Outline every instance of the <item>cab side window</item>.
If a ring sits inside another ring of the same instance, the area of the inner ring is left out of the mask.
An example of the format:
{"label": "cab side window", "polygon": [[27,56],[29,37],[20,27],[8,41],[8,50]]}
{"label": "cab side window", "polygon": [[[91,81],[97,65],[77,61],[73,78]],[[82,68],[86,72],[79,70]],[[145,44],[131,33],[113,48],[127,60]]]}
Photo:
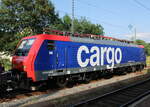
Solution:
{"label": "cab side window", "polygon": [[55,50],[55,45],[54,41],[50,40],[48,40],[47,45],[48,50]]}

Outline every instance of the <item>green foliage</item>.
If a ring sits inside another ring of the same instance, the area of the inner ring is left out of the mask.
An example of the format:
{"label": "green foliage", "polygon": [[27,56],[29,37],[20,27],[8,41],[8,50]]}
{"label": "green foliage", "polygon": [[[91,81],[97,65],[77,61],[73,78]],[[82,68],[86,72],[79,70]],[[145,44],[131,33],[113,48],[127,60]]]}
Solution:
{"label": "green foliage", "polygon": [[57,13],[55,13],[55,9],[52,3],[48,0],[3,0],[1,1],[0,16],[0,30],[10,32],[14,32],[14,33],[22,30],[27,27],[31,27],[34,32],[38,33],[42,33],[44,27],[50,26],[59,22],[59,18]]}
{"label": "green foliage", "polygon": [[[11,52],[15,49],[16,45],[21,38],[30,35],[28,29],[32,30],[35,34],[44,32],[43,31],[43,27],[44,29],[45,27],[55,25],[55,24],[60,22],[60,20],[57,13],[56,14],[55,9],[52,3],[48,0],[1,0],[0,9],[0,24],[0,51],[4,51]],[[22,35],[22,31],[24,32]],[[18,32],[20,33],[17,33]]]}
{"label": "green foliage", "polygon": [[[93,24],[85,18],[80,18],[82,19],[75,19],[74,22],[74,31],[78,33],[85,34],[90,34],[103,35],[104,34],[103,29],[103,27],[101,25],[97,24]],[[60,27],[60,25],[56,28],[64,31],[71,31],[70,27],[71,29],[71,21],[72,21],[70,17],[71,16],[65,15],[62,19],[62,23]]]}
{"label": "green foliage", "polygon": [[146,43],[145,41],[141,40],[136,40],[136,44],[141,45],[143,45],[145,47],[145,51],[148,56],[150,56],[150,43]]}
{"label": "green foliage", "polygon": [[15,36],[16,39],[19,40],[23,37],[25,37],[29,36],[34,35],[34,33],[30,27],[23,29],[22,31],[17,33]]}
{"label": "green foliage", "polygon": [[150,44],[147,44],[145,47],[147,55],[150,56]]}
{"label": "green foliage", "polygon": [[9,59],[0,59],[0,62],[5,69],[5,71],[12,69],[11,68],[11,63]]}
{"label": "green foliage", "polygon": [[142,40],[137,39],[139,40],[136,40],[136,44],[140,45],[144,45],[144,46],[148,43],[144,43],[146,42]]}
{"label": "green foliage", "polygon": [[[67,15],[66,15],[62,18],[63,19],[59,18],[58,13],[55,12],[55,8],[53,4],[52,4],[50,0],[1,0],[0,7],[0,51],[4,51],[9,53],[13,51],[21,38],[24,37],[40,33],[43,33],[43,29],[46,28],[54,29],[59,30],[66,31],[70,31],[71,25],[71,18]],[[103,35],[104,34],[102,26],[97,24],[93,24],[85,18],[80,18],[82,19],[75,19],[74,21],[75,27],[74,25],[75,31],[76,33],[93,34]]]}
{"label": "green foliage", "polygon": [[146,59],[146,62],[147,66],[150,66],[150,57],[149,55]]}
{"label": "green foliage", "polygon": [[26,28],[19,32],[13,35],[10,33],[5,33],[5,34],[1,39],[0,37],[0,42],[1,46],[0,44],[0,50],[2,50],[10,54],[13,53],[14,50],[18,43],[21,39],[22,38],[28,36],[34,35],[34,34],[31,28],[29,27],[30,28]]}
{"label": "green foliage", "polygon": [[2,51],[6,51],[4,52],[8,51],[6,52],[11,51],[11,47],[9,47],[9,45],[13,40],[12,36],[13,37],[14,36],[10,33],[3,33],[3,37],[0,37],[0,50]]}

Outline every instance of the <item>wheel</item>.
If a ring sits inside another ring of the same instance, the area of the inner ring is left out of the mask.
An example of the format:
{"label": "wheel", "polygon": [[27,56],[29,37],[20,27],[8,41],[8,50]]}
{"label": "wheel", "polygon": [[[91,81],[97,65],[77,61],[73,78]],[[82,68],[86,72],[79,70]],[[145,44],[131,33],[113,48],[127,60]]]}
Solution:
{"label": "wheel", "polygon": [[92,80],[92,76],[90,74],[86,74],[85,76],[85,80],[84,78],[86,84],[90,82]]}
{"label": "wheel", "polygon": [[72,88],[74,86],[75,82],[73,81],[69,81],[67,85],[68,88]]}
{"label": "wheel", "polygon": [[66,86],[68,82],[68,78],[64,77],[57,77],[56,79],[56,83],[59,88],[63,88],[66,87]]}
{"label": "wheel", "polygon": [[132,68],[131,66],[131,71],[134,72],[136,72],[136,67],[134,65]]}
{"label": "wheel", "polygon": [[144,68],[144,66],[143,65],[139,65],[138,70],[138,72],[141,72]]}
{"label": "wheel", "polygon": [[91,74],[92,78],[92,80],[97,80],[99,78],[100,74],[101,73],[96,72]]}

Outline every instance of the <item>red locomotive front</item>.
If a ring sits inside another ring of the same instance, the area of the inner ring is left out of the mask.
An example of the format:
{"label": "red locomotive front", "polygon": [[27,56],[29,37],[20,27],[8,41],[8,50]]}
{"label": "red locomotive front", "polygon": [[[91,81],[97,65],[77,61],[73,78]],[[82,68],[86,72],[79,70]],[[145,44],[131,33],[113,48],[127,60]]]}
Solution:
{"label": "red locomotive front", "polygon": [[13,69],[18,69],[16,70],[24,71],[26,68],[26,64],[25,66],[26,62],[26,59],[30,50],[30,49],[32,46],[35,40],[35,38],[31,38],[33,39],[25,39],[21,41],[21,42],[15,51],[14,56],[12,61],[13,63]]}
{"label": "red locomotive front", "polygon": [[36,36],[31,36],[33,37],[27,37],[22,39],[20,43],[18,45],[14,53],[12,60],[12,69],[16,71],[23,72],[24,72],[28,75],[26,76],[30,78],[34,81],[35,81],[34,69],[33,64],[34,58],[36,54],[36,50],[35,50],[37,46],[36,43]]}

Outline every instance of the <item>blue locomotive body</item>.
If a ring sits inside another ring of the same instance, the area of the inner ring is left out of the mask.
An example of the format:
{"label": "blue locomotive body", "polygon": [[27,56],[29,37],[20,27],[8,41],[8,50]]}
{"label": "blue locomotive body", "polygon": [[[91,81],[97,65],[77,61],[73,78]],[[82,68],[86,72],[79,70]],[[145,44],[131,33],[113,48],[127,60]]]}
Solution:
{"label": "blue locomotive body", "polygon": [[[144,48],[142,48],[137,45],[133,45],[125,43],[120,43],[116,41],[108,41],[102,40],[97,43],[95,41],[95,43],[88,41],[82,42],[77,40],[75,41],[69,41],[49,40],[44,40],[44,41],[41,46],[35,60],[34,64],[34,68],[37,78],[37,80],[45,80],[50,76],[56,76],[81,73],[87,72],[91,72],[105,70],[113,69],[118,68],[131,66],[138,65],[145,65],[146,57],[145,53]],[[105,42],[105,43],[102,42],[106,41]]]}

